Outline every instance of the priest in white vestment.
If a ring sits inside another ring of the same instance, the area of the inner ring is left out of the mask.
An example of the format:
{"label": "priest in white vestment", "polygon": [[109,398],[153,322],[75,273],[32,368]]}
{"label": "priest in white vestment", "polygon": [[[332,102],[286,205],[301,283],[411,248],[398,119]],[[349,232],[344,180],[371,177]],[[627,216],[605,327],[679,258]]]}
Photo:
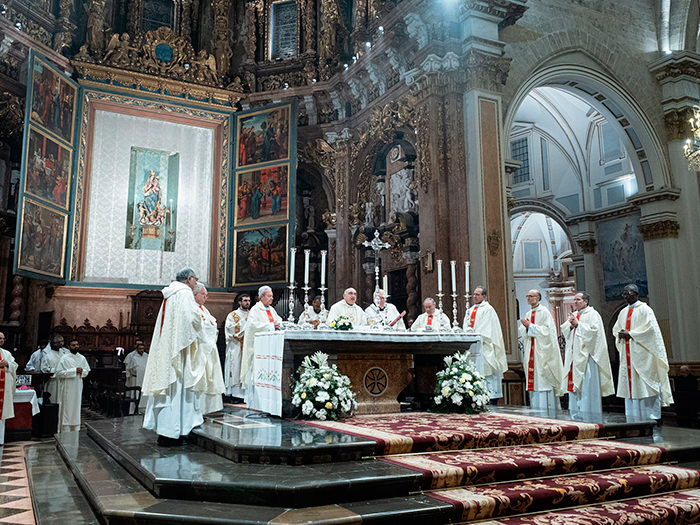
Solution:
{"label": "priest in white vestment", "polygon": [[204,285],[197,283],[193,289],[195,300],[199,306],[202,320],[202,334],[196,343],[198,348],[191,354],[191,358],[187,362],[190,368],[189,375],[193,378],[191,388],[199,396],[202,407],[202,412],[206,414],[218,411],[223,408],[223,395],[225,388],[217,345],[218,331],[217,322],[215,318],[208,310],[205,305],[208,295],[208,291]]}
{"label": "priest in white vestment", "polygon": [[471,329],[482,337],[481,353],[477,362],[481,364],[482,370],[487,382],[491,399],[503,398],[502,383],[503,375],[508,369],[505,347],[500,321],[495,310],[486,299],[486,289],[482,286],[476,286],[472,295],[474,304],[466,313],[463,324],[464,331]]}
{"label": "priest in white vestment", "polygon": [[328,314],[328,323],[332,322],[342,315],[348,318],[352,323],[354,329],[368,325],[364,311],[360,306],[356,304],[357,296],[357,291],[353,288],[347,288],[343,294],[343,299],[332,305]]}
{"label": "priest in white vestment", "polygon": [[245,390],[241,383],[241,364],[245,326],[247,321],[250,309],[250,295],[246,293],[238,296],[236,299],[238,303],[238,308],[227,315],[225,323],[226,354],[224,371],[225,393],[227,396],[231,396],[243,399],[245,395]]}
{"label": "priest in white vestment", "polygon": [[146,407],[143,424],[144,428],[155,431],[158,435],[158,443],[165,446],[179,443],[180,437],[188,435],[192,429],[203,423],[203,405],[200,401],[198,393],[192,389],[197,375],[192,373],[191,359],[198,348],[198,339],[202,337],[202,311],[194,298],[193,289],[198,280],[193,269],[185,268],[176,274],[176,280],[162,290],[164,299],[159,311],[154,328],[141,394],[146,397]]}
{"label": "priest in white vestment", "polygon": [[550,411],[560,408],[559,396],[565,392],[560,388],[564,372],[557,336],[556,326],[551,313],[547,308],[540,304],[541,296],[539,291],[534,289],[529,291],[526,297],[531,309],[525,317],[520,320],[519,332],[524,344],[524,360],[523,364],[526,377],[526,389],[529,394],[531,408]]}
{"label": "priest in white vestment", "polygon": [[63,355],[57,365],[55,373],[58,383],[58,401],[59,405],[58,422],[58,428],[59,432],[75,431],[79,430],[81,415],[83,380],[90,372],[90,368],[85,357],[78,353],[79,347],[78,340],[72,339],[69,345],[69,353]]}
{"label": "priest in white vestment", "polygon": [[[64,347],[64,339],[62,335],[58,334],[53,334],[50,338],[50,342],[45,348],[35,351],[24,369],[30,372],[54,373],[62,355],[71,353],[68,349]],[[58,381],[53,375],[43,386],[43,392],[50,394],[49,403],[58,403]]]}
{"label": "priest in white vestment", "polygon": [[322,323],[327,323],[328,311],[322,306],[321,297],[317,296],[312,299],[311,305],[307,305],[307,306],[298,319],[297,324],[302,325],[306,323],[310,324],[316,331]]}
{"label": "priest in white vestment", "polygon": [[[16,373],[18,365],[10,352],[4,348],[0,348],[0,381],[3,390],[2,399],[2,404],[0,407],[0,445],[4,445],[5,427],[5,420],[10,419],[14,417],[14,407],[13,403],[16,386]],[[5,341],[5,334],[0,332],[0,345],[3,345]]]}
{"label": "priest in white vestment", "polygon": [[583,291],[574,295],[575,311],[570,313],[567,321],[561,325],[561,333],[566,341],[564,364],[565,374],[561,388],[569,393],[569,411],[574,420],[592,416],[598,420],[602,419],[602,397],[612,395],[614,391],[614,387],[603,320],[598,312],[589,304],[590,296]]}
{"label": "priest in white vestment", "polygon": [[259,301],[251,308],[246,325],[244,336],[243,353],[241,368],[241,382],[246,390],[245,394],[247,399],[251,398],[255,380],[253,376],[254,352],[254,348],[255,338],[257,334],[262,332],[279,330],[282,322],[281,318],[271,306],[274,298],[272,289],[267,285],[260,287],[258,294]]}
{"label": "priest in white vestment", "polygon": [[[136,349],[128,354],[124,361],[126,375],[125,386],[128,387],[142,387],[144,375],[148,358],[148,355],[145,351],[145,344],[141,341],[137,341],[136,345]],[[145,406],[145,401],[143,397],[141,397],[141,402],[138,407],[139,409]],[[135,396],[130,390],[129,393],[133,399]]]}
{"label": "priest in white vestment", "polygon": [[638,300],[639,291],[636,285],[631,284],[626,286],[622,294],[623,299],[628,303],[628,307],[622,309],[613,328],[616,344],[620,357],[617,396],[625,399],[625,415],[632,420],[661,420],[661,406],[669,406],[673,401],[668,375],[669,367],[666,351],[662,335],[653,311],[648,305]]}
{"label": "priest in white vestment", "polygon": [[437,310],[435,301],[433,298],[427,297],[423,303],[424,311],[413,323],[410,328],[411,331],[422,331],[426,332],[435,331],[449,331],[451,328],[451,323],[449,317],[441,311]]}
{"label": "priest in white vestment", "polygon": [[370,326],[375,325],[389,326],[393,322],[397,320],[393,327],[402,330],[407,330],[403,319],[394,305],[386,301],[385,291],[381,289],[373,294],[373,303],[365,309],[365,314],[367,322]]}

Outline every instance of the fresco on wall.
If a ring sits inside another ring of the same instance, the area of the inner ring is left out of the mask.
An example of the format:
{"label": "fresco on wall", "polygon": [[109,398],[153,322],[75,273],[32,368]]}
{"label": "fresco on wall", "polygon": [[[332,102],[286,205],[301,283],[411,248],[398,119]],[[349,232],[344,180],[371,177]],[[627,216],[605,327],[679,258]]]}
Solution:
{"label": "fresco on wall", "polygon": [[639,215],[623,217],[598,223],[598,236],[603,273],[605,296],[606,301],[619,299],[624,288],[628,284],[636,284],[639,288],[641,298],[648,296],[648,289],[643,240],[642,236],[639,230]]}

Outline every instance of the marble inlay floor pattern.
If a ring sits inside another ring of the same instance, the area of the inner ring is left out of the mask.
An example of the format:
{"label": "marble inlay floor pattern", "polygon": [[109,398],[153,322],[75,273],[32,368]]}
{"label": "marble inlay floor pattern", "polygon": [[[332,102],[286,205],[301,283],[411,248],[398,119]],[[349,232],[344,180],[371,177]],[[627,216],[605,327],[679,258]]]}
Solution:
{"label": "marble inlay floor pattern", "polygon": [[24,457],[24,447],[33,442],[13,442],[0,447],[0,453],[2,457],[0,464],[0,524],[33,525],[35,520],[28,483],[26,467]]}

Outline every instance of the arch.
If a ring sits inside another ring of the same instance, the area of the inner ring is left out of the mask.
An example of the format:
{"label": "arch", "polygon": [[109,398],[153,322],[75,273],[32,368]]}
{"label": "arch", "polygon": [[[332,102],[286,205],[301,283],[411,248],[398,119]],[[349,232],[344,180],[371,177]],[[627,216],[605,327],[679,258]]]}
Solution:
{"label": "arch", "polygon": [[568,226],[566,222],[566,214],[559,208],[553,204],[544,200],[524,199],[515,200],[514,206],[510,209],[510,218],[519,213],[528,212],[536,212],[550,217],[560,226],[565,233],[574,254],[578,254],[579,249],[577,245],[573,240]]}
{"label": "arch", "polygon": [[[612,124],[617,127],[634,166],[638,188],[648,191],[671,186],[671,173],[664,145],[645,113],[633,97],[621,85],[608,75],[589,66],[576,65],[565,57],[576,52],[581,53],[598,64],[590,55],[581,50],[574,50],[556,57],[557,61],[562,63],[544,65],[531,74],[527,80],[521,84],[511,100],[504,118],[504,130],[509,131],[512,127],[517,110],[530,91],[536,87],[550,85],[569,91],[583,99],[603,115]],[[504,140],[509,140],[509,133],[503,133]]]}

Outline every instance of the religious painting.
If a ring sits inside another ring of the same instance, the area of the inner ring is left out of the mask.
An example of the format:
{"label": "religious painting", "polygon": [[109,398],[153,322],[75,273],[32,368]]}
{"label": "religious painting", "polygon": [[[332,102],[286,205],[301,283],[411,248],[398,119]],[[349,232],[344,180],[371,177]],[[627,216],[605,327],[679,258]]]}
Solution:
{"label": "religious painting", "polygon": [[632,215],[598,223],[598,232],[601,261],[603,272],[605,296],[606,300],[613,300],[620,299],[622,291],[627,284],[634,284],[638,286],[641,297],[648,296],[648,288],[643,241],[639,228],[640,219],[638,215]]}
{"label": "religious painting", "polygon": [[234,286],[242,285],[265,284],[284,282],[286,277],[287,235],[287,225],[264,228],[260,228],[241,230],[235,232]]}
{"label": "religious painting", "polygon": [[49,131],[68,143],[72,143],[77,88],[62,75],[36,56],[33,61],[31,111],[31,121],[39,124]]}
{"label": "religious painting", "polygon": [[25,165],[24,192],[30,195],[50,202],[67,210],[68,197],[70,186],[71,160],[71,151],[36,128],[30,126],[26,152]]}
{"label": "religious painting", "polygon": [[130,170],[128,194],[125,245],[126,249],[146,250],[175,251],[179,168],[179,153],[132,146],[130,150]]}
{"label": "religious painting", "polygon": [[20,228],[17,269],[62,279],[65,259],[65,253],[67,225],[67,214],[57,211],[25,197],[23,205]]}
{"label": "religious painting", "polygon": [[235,222],[236,226],[244,226],[270,222],[279,222],[288,218],[289,166],[284,165],[245,171],[236,172],[236,207]]}
{"label": "religious painting", "polygon": [[236,150],[236,168],[244,167],[267,162],[288,160],[290,156],[290,123],[291,105],[287,105],[243,115],[238,118]]}

